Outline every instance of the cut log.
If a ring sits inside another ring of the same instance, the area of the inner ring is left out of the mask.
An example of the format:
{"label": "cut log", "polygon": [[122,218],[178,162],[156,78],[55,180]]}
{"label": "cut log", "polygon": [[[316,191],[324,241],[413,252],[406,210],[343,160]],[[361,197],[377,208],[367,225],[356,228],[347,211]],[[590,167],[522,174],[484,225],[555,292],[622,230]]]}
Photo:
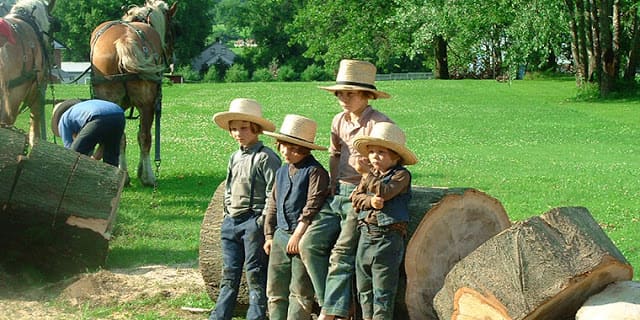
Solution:
{"label": "cut log", "polygon": [[26,155],[28,144],[28,140],[27,136],[16,131],[4,128],[0,130],[0,145],[2,149],[0,153],[0,211],[2,211],[2,207],[6,205],[9,201],[10,196],[15,183],[15,179],[18,175],[18,158]]}
{"label": "cut log", "polygon": [[613,320],[636,320],[640,319],[640,282],[628,281],[620,281],[608,285],[603,291],[588,298],[582,307],[578,311],[574,320],[598,320],[602,319]]}
{"label": "cut log", "polygon": [[481,293],[485,296],[493,296],[503,305],[507,307],[508,316],[514,319],[573,319],[576,312],[586,299],[612,282],[632,279],[632,267],[592,217],[587,209],[582,207],[566,207],[554,209],[540,216],[516,223],[510,228],[491,238],[456,264],[447,275],[443,286],[434,299],[434,306],[440,319],[451,319],[455,302],[455,293],[461,288],[466,287]]}
{"label": "cut log", "polygon": [[470,288],[462,287],[456,291],[454,298],[454,310],[451,320],[512,320],[507,314],[506,307],[499,302],[493,295],[485,296]]}
{"label": "cut log", "polygon": [[408,243],[405,258],[405,268],[407,277],[406,300],[408,315],[410,319],[438,319],[432,304],[433,299],[442,286],[445,278],[450,269],[461,259],[465,257],[488,239],[509,227],[511,223],[505,210],[499,201],[479,191],[472,189],[468,189],[463,192],[452,192],[441,198],[422,220]]}
{"label": "cut log", "polygon": [[[470,215],[472,220],[476,219],[485,221],[473,224],[476,225],[486,223],[491,219],[479,217],[499,217],[494,220],[501,221],[502,230],[509,224],[506,214],[498,201],[479,191],[469,188],[441,188],[415,186],[411,187],[413,192],[409,208],[411,216],[408,231],[408,239],[414,237],[416,244],[434,234],[426,233],[426,229],[419,227],[425,215],[431,215],[432,210],[437,216],[450,214],[450,218],[456,217],[460,219],[458,212]],[[200,235],[199,262],[201,271],[209,297],[215,302],[217,297],[222,270],[220,240],[220,230],[223,214],[222,200],[223,202],[224,182],[217,187],[204,216]],[[405,291],[407,283],[403,267],[400,271],[401,282],[399,281],[394,314],[394,319],[408,319],[408,305],[424,305],[423,299],[416,303],[405,301]],[[404,261],[414,268],[435,262],[425,255],[423,250],[419,250]],[[246,282],[243,276],[238,299],[240,304],[248,304]],[[475,229],[469,232],[476,232],[480,234],[477,238],[483,238],[487,231]],[[411,283],[414,287],[426,284],[424,280],[416,279],[416,283]],[[441,201],[446,204],[440,205]],[[475,236],[466,236],[472,238]]]}
{"label": "cut log", "polygon": [[[199,268],[204,281],[206,290],[208,295],[212,301],[217,301],[221,276],[222,276],[222,250],[220,241],[221,235],[220,230],[223,218],[223,204],[225,184],[223,180],[216,189],[205,212],[200,231],[199,262]],[[248,289],[245,276],[243,276],[241,282],[237,301],[238,305],[249,305]]]}
{"label": "cut log", "polygon": [[18,144],[10,141],[21,141],[14,133],[6,129],[0,129],[0,145],[17,145],[0,151],[0,175],[4,179],[6,193],[0,200],[0,241],[2,248],[0,255],[0,263],[13,265],[7,268],[19,268],[23,265],[31,265],[54,277],[62,276],[98,267],[104,264],[122,190],[124,185],[125,175],[121,170],[60,146],[41,140],[24,156]]}

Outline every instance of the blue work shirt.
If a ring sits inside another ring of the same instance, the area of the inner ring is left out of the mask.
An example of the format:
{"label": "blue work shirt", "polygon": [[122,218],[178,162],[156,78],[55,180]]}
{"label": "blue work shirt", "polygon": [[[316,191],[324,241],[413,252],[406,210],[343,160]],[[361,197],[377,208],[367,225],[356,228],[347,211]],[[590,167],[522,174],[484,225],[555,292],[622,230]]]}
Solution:
{"label": "blue work shirt", "polygon": [[73,141],[73,135],[79,133],[82,128],[90,121],[97,116],[101,116],[117,114],[123,114],[124,110],[116,104],[109,101],[93,99],[80,102],[72,106],[62,115],[58,124],[58,129],[61,137],[66,148],[70,148]]}

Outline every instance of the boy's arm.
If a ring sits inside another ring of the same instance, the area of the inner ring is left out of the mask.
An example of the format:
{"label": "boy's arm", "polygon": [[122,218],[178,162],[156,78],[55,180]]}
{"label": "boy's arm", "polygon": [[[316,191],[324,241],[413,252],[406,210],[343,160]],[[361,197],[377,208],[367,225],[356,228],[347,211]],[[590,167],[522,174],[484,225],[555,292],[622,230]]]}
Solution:
{"label": "boy's arm", "polygon": [[307,224],[311,224],[311,222],[315,216],[322,208],[328,195],[329,181],[329,177],[327,172],[323,168],[315,167],[310,171],[309,178],[309,183],[307,193],[307,197],[305,205],[303,208],[298,220]]}
{"label": "boy's arm", "polygon": [[411,176],[408,170],[397,170],[393,175],[388,183],[384,184],[377,182],[378,186],[375,187],[379,190],[378,191],[377,195],[383,198],[385,201],[393,198],[406,190],[411,182]]}

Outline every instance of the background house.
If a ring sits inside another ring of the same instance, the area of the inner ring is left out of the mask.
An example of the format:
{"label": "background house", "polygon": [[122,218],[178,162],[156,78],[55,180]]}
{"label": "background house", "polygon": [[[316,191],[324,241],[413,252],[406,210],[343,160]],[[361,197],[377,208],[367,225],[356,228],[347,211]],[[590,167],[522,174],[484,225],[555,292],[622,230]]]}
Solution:
{"label": "background house", "polygon": [[236,54],[233,52],[226,46],[219,41],[215,41],[217,42],[208,47],[200,53],[197,57],[192,60],[192,70],[199,72],[204,72],[209,69],[213,65],[222,63],[229,66],[233,64]]}

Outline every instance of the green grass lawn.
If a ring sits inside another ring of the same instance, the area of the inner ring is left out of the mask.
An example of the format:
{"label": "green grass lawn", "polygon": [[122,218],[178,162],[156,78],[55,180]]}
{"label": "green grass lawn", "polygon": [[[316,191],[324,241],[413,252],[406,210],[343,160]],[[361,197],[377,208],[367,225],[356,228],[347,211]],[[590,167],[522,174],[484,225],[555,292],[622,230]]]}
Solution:
{"label": "green grass lawn", "polygon": [[[501,201],[512,220],[522,220],[561,206],[585,206],[636,269],[635,280],[640,266],[640,121],[640,100],[581,102],[574,100],[577,90],[573,79],[516,81],[511,84],[476,80],[442,81],[435,80],[379,82],[378,88],[392,94],[392,99],[372,101],[373,106],[393,118],[407,133],[409,146],[421,161],[411,168],[416,186],[472,187],[483,191]],[[328,145],[331,119],[340,109],[333,96],[317,87],[328,83],[270,83],[202,84],[184,84],[163,87],[162,156],[157,190],[141,187],[132,171],[132,185],[123,192],[107,267],[128,267],[147,264],[171,264],[197,261],[200,223],[209,200],[218,184],[224,179],[227,159],[237,147],[234,141],[211,121],[213,113],[227,110],[229,102],[236,97],[256,98],[263,106],[266,116],[279,126],[286,113],[295,113],[311,117],[319,123],[318,144]],[[55,85],[55,99],[89,96],[89,87],[82,85]],[[137,167],[138,151],[135,134],[138,125],[131,119],[127,126],[129,167],[133,170]],[[27,129],[28,115],[20,115],[19,127]],[[317,156],[326,167],[328,156],[320,151]],[[264,137],[264,141],[272,145],[272,138]]]}

